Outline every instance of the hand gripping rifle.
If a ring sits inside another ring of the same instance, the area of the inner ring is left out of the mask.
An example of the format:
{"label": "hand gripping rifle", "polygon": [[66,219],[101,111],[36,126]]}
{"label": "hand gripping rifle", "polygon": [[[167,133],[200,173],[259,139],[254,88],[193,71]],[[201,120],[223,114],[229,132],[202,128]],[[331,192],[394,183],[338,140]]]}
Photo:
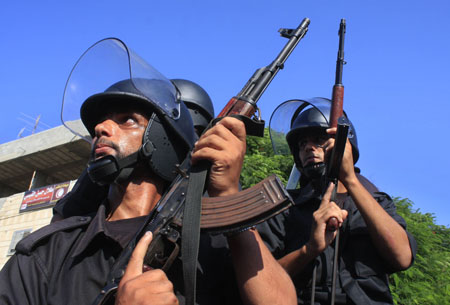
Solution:
{"label": "hand gripping rifle", "polygon": [[[146,231],[152,231],[154,236],[144,260],[144,264],[153,268],[160,268],[167,271],[179,254],[181,244],[185,290],[186,304],[195,304],[195,295],[197,259],[200,229],[206,232],[218,233],[235,232],[259,223],[281,212],[289,207],[292,201],[279,179],[274,175],[270,176],[251,188],[230,196],[211,198],[202,198],[208,166],[203,164],[189,168],[190,161],[188,157],[180,167],[179,173],[159,202],[157,206],[148,217],[144,225],[124,250],[112,268],[107,279],[107,285],[95,300],[94,304],[108,304],[112,301],[120,281],[123,275],[130,257],[138,241]],[[263,136],[264,122],[254,116],[257,110],[256,103],[279,70],[284,67],[284,62],[307,32],[310,20],[306,17],[296,29],[281,29],[280,34],[290,40],[271,64],[256,71],[238,95],[232,98],[218,116],[211,124],[215,123],[223,117],[228,116],[235,116],[244,122],[248,134]]]}
{"label": "hand gripping rifle", "polygon": [[[349,127],[350,125],[347,118],[343,114],[343,105],[344,87],[342,83],[343,65],[346,64],[344,57],[344,41],[346,30],[346,23],[345,19],[341,19],[339,31],[339,47],[337,57],[335,83],[332,92],[332,103],[330,113],[330,127],[337,127],[337,131],[335,137],[335,143],[329,159],[327,163],[326,171],[322,181],[322,194],[325,193],[330,183],[335,183],[331,197],[331,201],[336,202],[336,198],[339,174],[341,166],[342,159],[345,149]],[[337,219],[333,217],[327,221],[327,231],[334,231],[338,230],[335,239],[334,257],[333,266],[332,277],[331,300],[330,304],[334,305],[335,301],[336,281],[337,275],[339,244],[339,228]],[[310,304],[314,304],[315,298],[316,270],[317,265],[315,265],[313,271],[311,298]]]}

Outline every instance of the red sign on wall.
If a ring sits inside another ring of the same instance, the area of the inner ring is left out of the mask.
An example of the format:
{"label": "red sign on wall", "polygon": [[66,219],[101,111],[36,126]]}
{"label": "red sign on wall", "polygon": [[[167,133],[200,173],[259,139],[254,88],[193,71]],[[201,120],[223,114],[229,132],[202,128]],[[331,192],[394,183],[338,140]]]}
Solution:
{"label": "red sign on wall", "polygon": [[56,184],[32,190],[25,192],[20,209],[20,213],[21,212],[44,208],[55,204],[56,202],[67,194],[69,188],[70,182],[64,182],[62,183]]}

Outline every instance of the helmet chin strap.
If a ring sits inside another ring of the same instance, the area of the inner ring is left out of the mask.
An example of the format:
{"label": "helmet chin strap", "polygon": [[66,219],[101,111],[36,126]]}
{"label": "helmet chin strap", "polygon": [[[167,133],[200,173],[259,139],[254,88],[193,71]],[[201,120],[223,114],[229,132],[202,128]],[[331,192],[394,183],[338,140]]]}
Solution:
{"label": "helmet chin strap", "polygon": [[113,183],[120,183],[125,181],[129,178],[139,161],[151,158],[153,151],[153,146],[151,142],[147,141],[139,148],[139,150],[119,160],[114,155],[108,155],[99,159],[89,163],[87,170],[90,179],[95,183],[101,186]]}
{"label": "helmet chin strap", "polygon": [[324,162],[321,162],[317,163],[311,164],[301,168],[301,172],[307,177],[312,180],[314,180],[321,179],[321,178],[325,173],[326,167]]}
{"label": "helmet chin strap", "polygon": [[135,152],[124,158],[118,160],[115,156],[109,155],[89,163],[87,170],[89,176],[92,181],[100,186],[110,184],[114,182],[119,182],[124,181],[130,176],[136,165],[139,159],[139,152]]}
{"label": "helmet chin strap", "polygon": [[130,176],[138,163],[143,160],[150,160],[154,150],[153,144],[149,141],[146,141],[139,149],[139,150],[119,160],[114,155],[108,155],[99,159],[89,163],[88,166],[87,171],[90,178],[93,182],[101,186],[113,183],[120,183],[126,181]]}
{"label": "helmet chin strap", "polygon": [[[95,184],[102,186],[114,183],[120,183],[126,181],[131,175],[139,161],[147,159],[150,159],[154,151],[153,144],[149,141],[144,141],[139,150],[121,159],[117,159],[114,155],[108,155],[97,160],[90,162],[88,165],[87,171],[90,178]],[[153,113],[146,128],[146,133],[153,124],[154,118],[157,116]]]}

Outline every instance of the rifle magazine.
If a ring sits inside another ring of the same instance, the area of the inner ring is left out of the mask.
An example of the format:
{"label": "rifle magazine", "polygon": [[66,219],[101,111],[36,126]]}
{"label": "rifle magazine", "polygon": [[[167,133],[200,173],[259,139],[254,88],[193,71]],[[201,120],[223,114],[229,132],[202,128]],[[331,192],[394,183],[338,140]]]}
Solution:
{"label": "rifle magazine", "polygon": [[202,231],[217,233],[229,233],[253,226],[264,221],[289,208],[294,203],[277,176],[272,175],[250,188],[230,196],[207,198],[202,198],[201,225]]}

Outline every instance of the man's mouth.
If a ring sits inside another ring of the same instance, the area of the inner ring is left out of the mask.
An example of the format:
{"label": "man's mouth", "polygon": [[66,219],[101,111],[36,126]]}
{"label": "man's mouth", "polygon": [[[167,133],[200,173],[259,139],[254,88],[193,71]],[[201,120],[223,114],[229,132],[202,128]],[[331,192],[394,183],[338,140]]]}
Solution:
{"label": "man's mouth", "polygon": [[305,161],[305,166],[308,165],[309,165],[319,162],[318,158],[319,160],[319,158],[314,155],[310,155],[312,156],[308,156]]}
{"label": "man's mouth", "polygon": [[96,145],[94,149],[94,154],[95,158],[97,158],[105,155],[109,153],[109,152],[114,149],[110,146],[106,145]]}
{"label": "man's mouth", "polygon": [[99,139],[101,140],[96,141],[94,144],[92,151],[92,156],[91,154],[92,159],[96,160],[97,159],[105,156],[114,154],[116,150],[116,146],[112,141]]}

